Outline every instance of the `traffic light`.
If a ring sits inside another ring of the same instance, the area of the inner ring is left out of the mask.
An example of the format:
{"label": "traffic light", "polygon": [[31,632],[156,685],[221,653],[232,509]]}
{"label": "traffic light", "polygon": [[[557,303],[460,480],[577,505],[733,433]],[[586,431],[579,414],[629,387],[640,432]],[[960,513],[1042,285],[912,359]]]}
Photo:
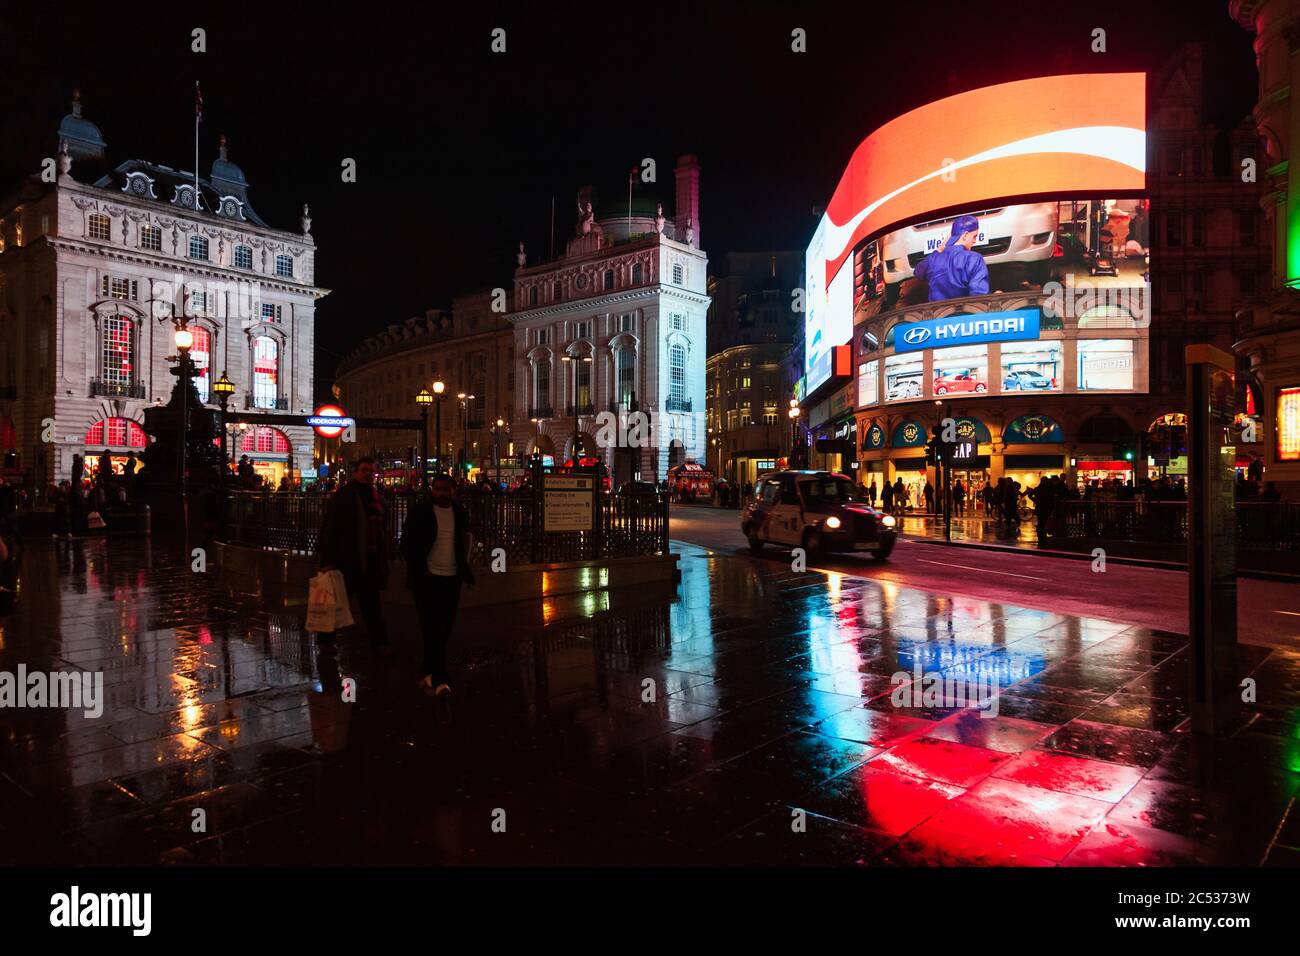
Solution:
{"label": "traffic light", "polygon": [[943,425],[934,425],[932,429],[932,436],[927,445],[927,461],[931,463],[948,462],[952,457],[957,443],[943,440]]}
{"label": "traffic light", "polygon": [[1132,439],[1113,442],[1112,459],[1121,461],[1132,462],[1136,460],[1136,442]]}

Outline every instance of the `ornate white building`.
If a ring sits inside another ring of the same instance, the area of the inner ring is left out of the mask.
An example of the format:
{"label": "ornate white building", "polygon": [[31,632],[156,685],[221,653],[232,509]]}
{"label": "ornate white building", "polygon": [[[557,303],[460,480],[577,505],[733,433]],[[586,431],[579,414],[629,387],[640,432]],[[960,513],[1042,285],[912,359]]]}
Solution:
{"label": "ornate white building", "polygon": [[[622,206],[614,200],[597,220],[588,189],[579,194],[577,231],[559,259],[529,266],[521,243],[514,289],[514,323],[517,388],[513,435],[515,447],[527,455],[535,450],[560,462],[573,456],[575,423],[583,456],[602,456],[618,483],[636,477],[658,481],[670,466],[689,460],[705,462],[705,383],[707,291],[707,257],[700,247],[699,164],[693,155],[680,157],[675,172],[675,207],[672,219],[642,199]],[[638,411],[646,418],[628,420]]]}
{"label": "ornate white building", "polygon": [[[306,205],[298,233],[270,228],[251,207],[243,171],[228,159],[224,140],[208,177],[199,177],[196,197],[195,174],[132,159],[109,168],[100,129],[82,116],[79,100],[59,127],[56,167],[31,177],[0,202],[0,443],[11,442],[21,476],[36,483],[69,478],[74,454],[98,454],[107,447],[117,460],[146,447],[142,412],[149,404],[166,401],[175,382],[172,315],[190,315],[198,393],[206,404],[216,407],[210,384],[224,372],[236,385],[230,408],[301,415],[312,408],[315,303],[328,292],[314,284],[314,244]],[[247,454],[269,478],[312,462],[311,428],[258,426],[233,435],[235,454]]]}

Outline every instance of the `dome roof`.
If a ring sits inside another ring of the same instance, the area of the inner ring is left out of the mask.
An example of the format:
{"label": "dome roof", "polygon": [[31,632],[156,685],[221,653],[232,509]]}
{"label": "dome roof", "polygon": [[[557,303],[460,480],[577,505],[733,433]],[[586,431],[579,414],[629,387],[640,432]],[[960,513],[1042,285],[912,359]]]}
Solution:
{"label": "dome roof", "polygon": [[58,129],[58,138],[68,143],[68,152],[75,159],[102,159],[107,146],[98,127],[82,116],[79,90],[74,90],[72,108],[72,112],[63,118]]}

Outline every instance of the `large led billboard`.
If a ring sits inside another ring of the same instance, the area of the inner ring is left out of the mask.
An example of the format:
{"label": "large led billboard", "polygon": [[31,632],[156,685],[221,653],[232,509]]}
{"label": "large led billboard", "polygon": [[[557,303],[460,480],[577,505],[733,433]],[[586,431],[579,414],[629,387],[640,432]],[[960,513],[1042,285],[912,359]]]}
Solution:
{"label": "large led billboard", "polygon": [[[997,85],[953,96],[905,114],[872,133],[855,151],[806,251],[805,361],[809,392],[830,376],[829,349],[850,339],[852,332],[853,270],[842,268],[859,244],[894,227],[921,220],[934,211],[971,209],[977,224],[966,244],[982,245],[981,231],[1005,224],[1018,243],[1007,253],[1021,260],[1033,260],[1032,240],[1048,232],[1053,208],[1045,204],[1008,204],[1006,200],[1074,194],[1135,192],[1145,189],[1145,76],[1141,73],[1059,75]],[[919,235],[920,249],[904,246],[904,257],[923,257],[945,239],[938,222],[932,232]],[[987,293],[977,278],[961,276],[949,286],[929,278],[930,285],[973,295]]]}

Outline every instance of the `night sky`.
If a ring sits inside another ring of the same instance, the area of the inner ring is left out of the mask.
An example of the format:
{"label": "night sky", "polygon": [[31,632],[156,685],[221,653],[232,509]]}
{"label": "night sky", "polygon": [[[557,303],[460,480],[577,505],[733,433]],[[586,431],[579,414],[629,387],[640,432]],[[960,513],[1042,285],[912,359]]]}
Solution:
{"label": "night sky", "polygon": [[[1144,3],[828,4],[814,12],[774,3],[530,5],[519,11],[486,3],[421,5],[406,13],[387,12],[387,4],[316,4],[292,15],[293,4],[239,4],[225,8],[139,5],[38,13],[35,3],[1,13],[0,188],[10,189],[56,148],[55,131],[75,87],[81,87],[84,115],[102,128],[113,164],[135,157],[187,170],[193,166],[193,85],[201,80],[205,104],[200,165],[206,176],[222,132],[230,140],[230,159],[245,169],[255,210],[274,227],[297,230],[302,202],[311,204],[318,284],[334,290],[318,308],[317,392],[326,393],[335,363],[366,335],[434,307],[446,307],[455,293],[510,283],[517,242],[526,242],[532,262],[548,252],[551,196],[555,196],[557,248],[572,234],[576,187],[595,183],[613,213],[626,198],[627,171],[647,156],[657,160],[660,191],[670,209],[675,156],[693,151],[701,160],[701,239],[714,264],[728,251],[804,248],[852,150],[874,127],[929,100],[994,83],[1052,73],[1159,69],[1184,41],[1206,40],[1210,122],[1229,127],[1249,113],[1257,90],[1250,36],[1229,19],[1226,0],[1170,0]],[[1107,29],[1108,53],[1095,55],[1089,48],[1094,27]],[[508,53],[490,53],[490,31],[506,28]],[[190,30],[207,29],[207,53],[190,53]],[[340,182],[342,158],[357,159],[358,182]],[[791,29],[807,30],[808,53],[791,53]]]}

